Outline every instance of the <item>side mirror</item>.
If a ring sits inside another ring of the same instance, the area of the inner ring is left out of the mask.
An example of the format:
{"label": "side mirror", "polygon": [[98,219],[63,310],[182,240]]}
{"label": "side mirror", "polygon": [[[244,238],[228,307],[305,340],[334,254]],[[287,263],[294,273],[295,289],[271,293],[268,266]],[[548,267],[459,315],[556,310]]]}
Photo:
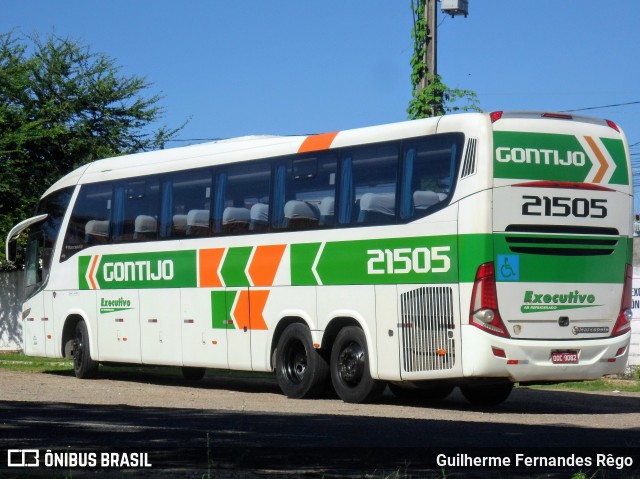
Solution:
{"label": "side mirror", "polygon": [[14,238],[7,242],[6,247],[6,260],[11,263],[15,263],[16,262],[17,254],[17,238]]}

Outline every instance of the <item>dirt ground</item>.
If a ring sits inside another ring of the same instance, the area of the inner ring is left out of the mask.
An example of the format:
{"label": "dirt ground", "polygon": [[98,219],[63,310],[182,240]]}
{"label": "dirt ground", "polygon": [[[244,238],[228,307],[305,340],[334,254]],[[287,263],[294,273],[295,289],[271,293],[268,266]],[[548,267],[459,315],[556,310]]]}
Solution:
{"label": "dirt ground", "polygon": [[67,373],[29,373],[0,370],[0,401],[33,401],[86,404],[124,405],[142,407],[175,407],[202,410],[210,409],[220,411],[343,415],[441,420],[445,421],[486,422],[539,425],[552,425],[561,422],[579,426],[585,424],[585,414],[589,415],[588,426],[596,428],[637,428],[640,424],[640,393],[611,391],[595,393],[516,388],[506,402],[491,411],[480,411],[471,407],[457,390],[449,397],[437,405],[400,402],[388,390],[376,404],[348,404],[329,394],[318,400],[291,400],[282,395],[273,377],[238,377],[222,373],[208,374],[202,381],[191,382],[181,379],[179,375],[169,377],[143,371],[139,373],[116,369],[102,373],[100,378],[92,380],[80,380]]}

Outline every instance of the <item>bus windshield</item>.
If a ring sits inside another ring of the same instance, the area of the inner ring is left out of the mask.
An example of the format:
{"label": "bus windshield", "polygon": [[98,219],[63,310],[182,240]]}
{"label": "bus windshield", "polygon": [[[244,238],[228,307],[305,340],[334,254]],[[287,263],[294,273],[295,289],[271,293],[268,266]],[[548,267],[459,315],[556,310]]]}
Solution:
{"label": "bus windshield", "polygon": [[73,186],[55,192],[42,199],[38,205],[36,215],[47,214],[47,219],[31,228],[26,253],[25,298],[29,297],[46,281],[50,269],[52,256],[64,216],[73,192]]}

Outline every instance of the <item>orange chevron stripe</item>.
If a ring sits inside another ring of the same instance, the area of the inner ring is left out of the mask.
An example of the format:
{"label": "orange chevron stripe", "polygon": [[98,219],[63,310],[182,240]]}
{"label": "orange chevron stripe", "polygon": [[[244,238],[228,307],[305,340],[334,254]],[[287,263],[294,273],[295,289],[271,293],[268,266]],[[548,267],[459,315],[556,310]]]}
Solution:
{"label": "orange chevron stripe", "polygon": [[263,314],[263,313],[270,291],[268,290],[252,290],[249,292],[250,310],[250,326],[252,330],[268,330]]}
{"label": "orange chevron stripe", "polygon": [[249,292],[247,289],[239,290],[239,293],[234,310],[232,312],[233,317],[235,320],[238,329],[251,329],[250,316]]}
{"label": "orange chevron stripe", "polygon": [[267,246],[257,246],[254,251],[253,257],[250,265],[248,271],[254,286],[272,286],[274,281],[275,276],[287,245],[269,245]]}
{"label": "orange chevron stripe", "polygon": [[205,249],[199,250],[199,269],[200,287],[219,287],[223,286],[222,280],[218,275],[218,270],[225,251],[225,248],[215,248],[211,249]]}
{"label": "orange chevron stripe", "polygon": [[308,136],[303,142],[299,148],[298,153],[302,153],[323,150],[329,149],[338,132],[330,132],[321,134]]}
{"label": "orange chevron stripe", "polygon": [[609,166],[603,154],[595,142],[592,137],[586,136],[585,135],[585,139],[591,148],[594,152],[600,164],[600,167],[594,178],[593,183],[600,183],[607,171]]}
{"label": "orange chevron stripe", "polygon": [[99,260],[100,256],[96,255],[97,256],[94,256],[92,261],[89,273],[89,278],[91,286],[91,288],[95,290],[98,289],[96,284],[95,281],[95,275],[94,277],[96,267]]}
{"label": "orange chevron stripe", "polygon": [[263,314],[263,311],[269,296],[270,290],[250,290],[244,289],[239,291],[239,295],[232,313],[238,329],[257,330],[268,330]]}

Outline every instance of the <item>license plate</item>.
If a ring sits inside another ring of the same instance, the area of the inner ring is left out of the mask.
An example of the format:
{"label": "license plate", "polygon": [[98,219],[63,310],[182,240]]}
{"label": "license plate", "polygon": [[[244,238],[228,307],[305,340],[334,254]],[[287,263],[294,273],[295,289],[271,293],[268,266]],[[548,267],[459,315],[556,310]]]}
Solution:
{"label": "license plate", "polygon": [[575,364],[579,362],[578,357],[578,351],[571,350],[573,351],[552,351],[551,356],[552,363],[557,364]]}

